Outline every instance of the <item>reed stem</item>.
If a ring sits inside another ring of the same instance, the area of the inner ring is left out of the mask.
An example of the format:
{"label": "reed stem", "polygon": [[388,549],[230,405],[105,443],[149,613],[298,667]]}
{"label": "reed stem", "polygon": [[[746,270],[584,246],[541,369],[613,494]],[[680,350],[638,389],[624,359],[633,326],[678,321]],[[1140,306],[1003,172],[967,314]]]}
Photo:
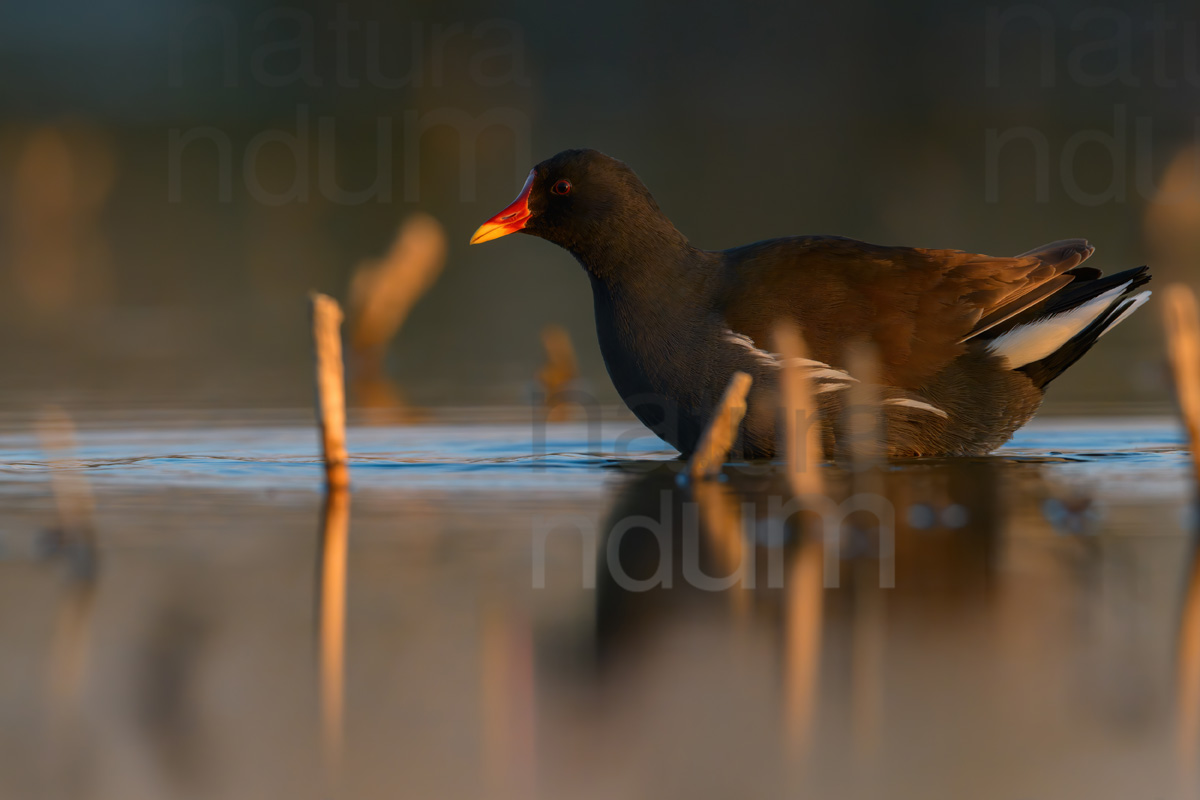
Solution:
{"label": "reed stem", "polygon": [[746,411],[746,397],[752,382],[750,374],[738,371],[734,373],[727,387],[720,404],[702,437],[698,447],[690,462],[689,471],[693,480],[712,479],[718,476],[737,437],[739,428]]}
{"label": "reed stem", "polygon": [[315,355],[317,399],[317,417],[321,435],[327,489],[345,489],[349,484],[345,436],[345,382],[340,329],[343,318],[342,310],[334,298],[315,292],[310,294]]}

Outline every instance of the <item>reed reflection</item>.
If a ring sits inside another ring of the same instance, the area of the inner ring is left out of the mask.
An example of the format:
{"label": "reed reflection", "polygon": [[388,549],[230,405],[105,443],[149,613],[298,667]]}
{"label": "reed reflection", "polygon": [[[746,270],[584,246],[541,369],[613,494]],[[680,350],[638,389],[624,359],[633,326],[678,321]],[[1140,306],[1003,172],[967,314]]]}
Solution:
{"label": "reed reflection", "polygon": [[1182,783],[1193,786],[1200,771],[1200,766],[1197,762],[1200,757],[1200,553],[1193,545],[1187,580],[1183,596],[1176,650],[1177,670],[1178,738],[1178,753]]}
{"label": "reed reflection", "polygon": [[497,597],[489,597],[485,607],[480,609],[479,713],[481,725],[481,765],[482,781],[490,797],[526,800],[536,795],[537,752],[536,741],[536,686],[531,625],[527,609]]}
{"label": "reed reflection", "polygon": [[322,739],[327,781],[335,797],[339,789],[343,757],[344,737],[347,564],[350,506],[349,491],[343,487],[331,487],[326,495],[322,514],[317,586],[318,648],[318,662]]}
{"label": "reed reflection", "polygon": [[39,423],[39,435],[51,472],[53,493],[58,519],[57,527],[48,534],[45,555],[63,560],[66,566],[65,583],[55,610],[46,686],[47,716],[47,736],[43,780],[48,796],[57,798],[74,796],[80,790],[82,701],[88,670],[97,587],[96,539],[92,493],[86,478],[73,462],[76,453],[75,430],[72,420],[61,410],[49,409],[44,412]]}

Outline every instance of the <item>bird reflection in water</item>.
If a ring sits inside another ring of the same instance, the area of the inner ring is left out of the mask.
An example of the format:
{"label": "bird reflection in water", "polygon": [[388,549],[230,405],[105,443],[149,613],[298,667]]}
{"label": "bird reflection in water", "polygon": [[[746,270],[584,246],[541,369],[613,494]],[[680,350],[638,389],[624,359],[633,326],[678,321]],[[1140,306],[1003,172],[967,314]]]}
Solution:
{"label": "bird reflection in water", "polygon": [[[733,650],[763,636],[774,654],[778,678],[780,740],[785,763],[803,764],[813,747],[823,698],[844,691],[850,695],[834,702],[850,709],[850,734],[854,750],[869,756],[879,734],[883,712],[886,631],[891,614],[953,615],[988,601],[997,537],[1008,516],[997,499],[999,459],[948,462],[930,462],[898,471],[880,468],[827,470],[832,513],[854,492],[870,485],[896,511],[891,517],[857,510],[836,521],[840,536],[826,539],[823,518],[790,500],[788,481],[780,473],[726,467],[722,481],[684,484],[671,464],[626,481],[601,529],[597,572],[595,647],[602,684],[608,674],[623,674],[673,637],[672,630],[708,623],[735,633],[728,642]],[[886,587],[891,577],[889,551],[894,548],[895,591]],[[826,570],[827,541],[834,549],[834,573]]]}

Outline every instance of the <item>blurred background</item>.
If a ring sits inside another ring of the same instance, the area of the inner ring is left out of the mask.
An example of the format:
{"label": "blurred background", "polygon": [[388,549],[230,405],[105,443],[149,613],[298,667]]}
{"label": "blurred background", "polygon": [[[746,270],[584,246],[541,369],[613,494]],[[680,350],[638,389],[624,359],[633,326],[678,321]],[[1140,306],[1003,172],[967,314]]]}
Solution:
{"label": "blurred background", "polygon": [[[305,406],[311,391],[305,293],[315,288],[345,299],[356,268],[387,253],[402,221],[421,211],[438,219],[449,242],[444,269],[408,317],[383,366],[417,405],[523,405],[545,353],[539,337],[546,324],[562,325],[576,346],[581,376],[603,402],[617,402],[596,349],[588,282],[568,254],[531,236],[468,248],[470,232],[513,198],[532,164],[568,147],[596,147],[633,165],[675,224],[701,247],[722,248],[780,235],[829,232],[877,242],[1014,254],[1058,238],[1085,236],[1098,247],[1094,262],[1108,271],[1150,262],[1159,278],[1194,280],[1200,242],[1200,14],[1194,4],[979,4],[954,2],[749,5],[710,8],[619,0],[597,5],[351,2],[309,7],[265,3],[83,2],[6,3],[0,21],[0,379],[10,411],[53,401],[97,407],[243,408]],[[1053,386],[1046,409],[1073,412],[1162,409],[1166,400],[1153,313],[1142,313]]]}

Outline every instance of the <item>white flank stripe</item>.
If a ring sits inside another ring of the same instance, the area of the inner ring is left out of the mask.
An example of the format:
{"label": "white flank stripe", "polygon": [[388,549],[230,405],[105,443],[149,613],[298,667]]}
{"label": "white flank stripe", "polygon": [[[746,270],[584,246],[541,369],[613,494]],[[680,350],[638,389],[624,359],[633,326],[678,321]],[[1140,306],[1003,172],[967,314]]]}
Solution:
{"label": "white flank stripe", "polygon": [[1129,284],[1127,283],[1106,292],[1075,308],[1034,322],[1018,326],[991,341],[986,347],[990,352],[1004,357],[1008,360],[1010,368],[1015,369],[1049,356],[1103,313]]}
{"label": "white flank stripe", "polygon": [[830,368],[829,364],[811,359],[795,357],[797,358],[784,359],[780,362],[782,365],[806,367],[811,368]]}
{"label": "white flank stripe", "polygon": [[[805,358],[786,359],[786,364],[799,366],[810,370],[807,376],[814,380],[826,380],[844,382],[857,382],[857,380],[844,371],[833,368],[827,363]],[[754,358],[764,365],[778,368],[784,365],[785,361],[777,354],[768,352],[758,348],[750,337],[727,329],[724,338],[729,342],[744,348],[749,351]]]}
{"label": "white flank stripe", "polygon": [[1153,292],[1146,290],[1122,302],[1122,309],[1118,315],[1101,333],[1098,338],[1101,338],[1129,316],[1148,300]]}
{"label": "white flank stripe", "polygon": [[743,334],[736,333],[730,330],[726,330],[725,339],[730,342],[746,349],[759,361],[765,365],[775,367],[779,365],[778,356],[758,348],[750,337]]}
{"label": "white flank stripe", "polygon": [[849,388],[850,383],[844,382],[839,382],[835,383],[824,383],[819,385],[815,390],[815,394],[819,394],[846,389]]}
{"label": "white flank stripe", "polygon": [[933,413],[943,418],[948,418],[948,414],[939,408],[924,402],[912,399],[904,398],[891,398],[883,401],[883,405],[890,405],[908,407]]}
{"label": "white flank stripe", "polygon": [[809,373],[809,377],[815,379],[825,379],[846,382],[858,382],[858,380],[845,372],[829,368],[824,369],[814,369]]}

